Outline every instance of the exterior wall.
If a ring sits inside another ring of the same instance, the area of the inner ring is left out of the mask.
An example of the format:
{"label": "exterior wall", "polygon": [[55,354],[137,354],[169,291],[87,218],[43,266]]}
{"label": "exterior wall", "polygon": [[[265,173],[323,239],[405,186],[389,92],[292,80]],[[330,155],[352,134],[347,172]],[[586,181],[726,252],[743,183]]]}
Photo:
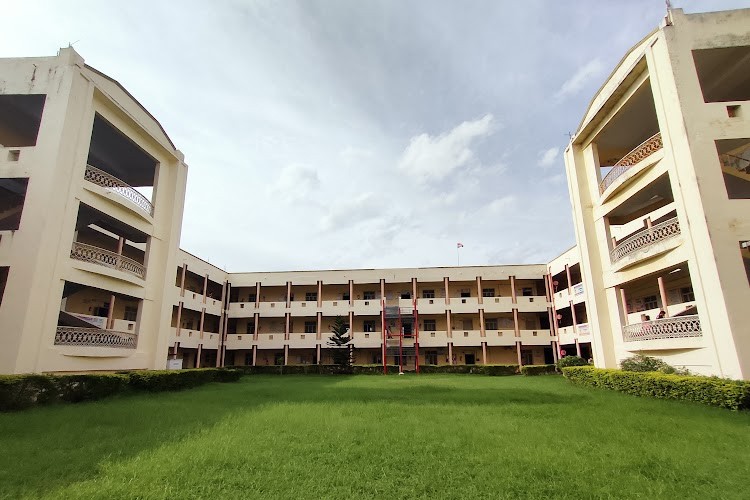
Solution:
{"label": "exterior wall", "polygon": [[[22,148],[0,146],[0,177],[29,177],[19,230],[3,232],[0,265],[10,267],[5,293],[0,309],[0,373],[162,368],[166,355],[172,302],[168,294],[172,276],[165,280],[166,270],[175,268],[175,255],[179,239],[187,171],[182,155],[171,143],[155,120],[114,81],[85,65],[74,49],[61,49],[57,57],[0,60],[0,86],[3,94],[46,94],[36,145]],[[140,301],[137,323],[137,348],[126,349],[107,346],[57,345],[55,338],[65,281],[124,295]],[[157,162],[153,193],[153,215],[139,211],[136,206],[105,189],[84,179],[93,123],[96,114],[104,118]],[[69,253],[75,236],[76,221],[81,202],[139,231],[148,237],[148,244],[144,246],[146,274],[144,280],[108,267],[72,259]],[[17,161],[11,161],[10,150],[18,150]]]}

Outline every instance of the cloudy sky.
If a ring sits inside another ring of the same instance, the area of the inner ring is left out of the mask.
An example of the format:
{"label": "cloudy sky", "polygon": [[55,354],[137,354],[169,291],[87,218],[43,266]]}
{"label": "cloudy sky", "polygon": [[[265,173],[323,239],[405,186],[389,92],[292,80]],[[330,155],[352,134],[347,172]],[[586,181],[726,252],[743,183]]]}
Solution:
{"label": "cloudy sky", "polygon": [[[545,262],[573,245],[574,239],[562,152],[594,92],[628,49],[659,24],[665,13],[663,0],[485,1],[391,0],[207,1],[17,1],[4,2],[0,57],[49,56],[70,42],[88,63],[119,81],[159,120],[190,165],[181,247],[229,271],[260,271],[332,268],[437,266],[456,265],[456,242],[462,242],[461,265]],[[746,0],[672,1],[689,12],[745,7]]]}

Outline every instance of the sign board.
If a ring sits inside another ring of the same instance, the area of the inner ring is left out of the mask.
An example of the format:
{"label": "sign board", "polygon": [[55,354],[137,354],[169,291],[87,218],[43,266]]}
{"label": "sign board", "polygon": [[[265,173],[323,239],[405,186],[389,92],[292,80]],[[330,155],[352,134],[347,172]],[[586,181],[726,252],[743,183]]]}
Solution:
{"label": "sign board", "polygon": [[183,360],[182,358],[178,358],[176,359],[168,359],[167,362],[167,369],[170,370],[179,370],[183,368]]}

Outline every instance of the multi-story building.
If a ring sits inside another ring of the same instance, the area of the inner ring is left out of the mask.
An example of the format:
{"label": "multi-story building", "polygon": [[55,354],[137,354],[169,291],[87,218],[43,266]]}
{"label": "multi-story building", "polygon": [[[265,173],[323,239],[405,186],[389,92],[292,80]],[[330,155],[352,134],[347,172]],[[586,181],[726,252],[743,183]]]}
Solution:
{"label": "multi-story building", "polygon": [[750,299],[750,102],[750,9],[688,15],[679,9],[670,10],[662,26],[631,48],[595,96],[566,152],[566,165],[590,324],[597,326],[592,345],[596,366],[615,367],[624,358],[639,352],[657,356],[674,365],[683,366],[695,372],[737,378],[750,378],[750,331],[747,310]]}
{"label": "multi-story building", "polygon": [[537,265],[275,272],[263,273],[227,273],[181,251],[175,284],[170,347],[171,357],[183,360],[183,367],[226,365],[273,365],[331,363],[329,340],[334,317],[341,316],[349,326],[355,362],[359,364],[391,364],[414,370],[418,365],[471,364],[533,364],[552,363],[558,355],[553,324],[553,307],[546,265]]}
{"label": "multi-story building", "polygon": [[153,117],[116,81],[88,66],[72,48],[66,48],[55,57],[0,59],[0,332],[0,373],[163,368],[167,350],[176,252],[179,240],[187,172],[182,156]]}

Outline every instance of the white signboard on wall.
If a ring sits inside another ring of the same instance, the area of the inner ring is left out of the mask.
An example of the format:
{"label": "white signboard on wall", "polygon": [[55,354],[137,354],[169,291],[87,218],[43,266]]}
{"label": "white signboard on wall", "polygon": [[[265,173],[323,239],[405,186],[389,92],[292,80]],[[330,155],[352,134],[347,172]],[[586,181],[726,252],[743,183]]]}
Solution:
{"label": "white signboard on wall", "polygon": [[167,369],[170,370],[178,370],[183,368],[183,361],[182,357],[177,359],[168,359],[167,362]]}

